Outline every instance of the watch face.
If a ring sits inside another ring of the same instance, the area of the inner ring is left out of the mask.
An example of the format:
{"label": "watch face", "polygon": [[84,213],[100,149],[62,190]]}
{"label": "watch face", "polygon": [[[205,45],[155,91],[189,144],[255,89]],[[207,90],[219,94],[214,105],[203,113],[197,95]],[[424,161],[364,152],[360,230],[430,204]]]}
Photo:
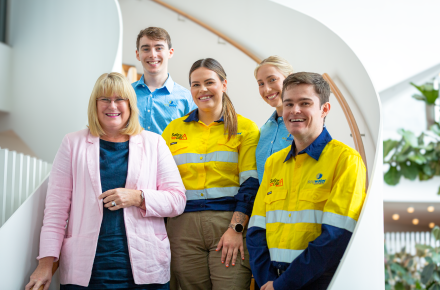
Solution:
{"label": "watch face", "polygon": [[242,224],[236,224],[235,227],[235,231],[238,232],[242,232],[244,228]]}

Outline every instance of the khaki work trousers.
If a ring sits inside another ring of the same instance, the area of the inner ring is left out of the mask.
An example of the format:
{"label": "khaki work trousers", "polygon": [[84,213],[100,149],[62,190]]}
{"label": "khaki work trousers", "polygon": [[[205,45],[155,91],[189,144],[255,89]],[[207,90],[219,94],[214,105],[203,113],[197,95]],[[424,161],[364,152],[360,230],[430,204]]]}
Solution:
{"label": "khaki work trousers", "polygon": [[[246,245],[246,229],[243,235],[243,244],[245,252],[245,260],[242,261],[240,251],[234,267],[231,261],[228,268],[221,261],[222,251],[215,251],[220,239],[227,229],[232,218],[233,212],[227,211],[202,211],[185,213],[177,217],[169,218],[167,224],[167,230],[171,247],[171,271],[182,290],[249,290],[252,275],[249,260],[249,255]],[[179,290],[178,286],[172,283],[171,290]]]}

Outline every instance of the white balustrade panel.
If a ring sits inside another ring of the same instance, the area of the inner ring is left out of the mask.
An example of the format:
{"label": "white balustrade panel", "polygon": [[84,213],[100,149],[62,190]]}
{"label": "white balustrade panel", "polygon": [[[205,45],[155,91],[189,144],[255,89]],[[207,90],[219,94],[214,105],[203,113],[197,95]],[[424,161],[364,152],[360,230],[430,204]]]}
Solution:
{"label": "white balustrade panel", "polygon": [[6,149],[0,149],[0,228],[6,222],[19,207],[37,188],[50,171],[51,165],[41,160]]}
{"label": "white balustrade panel", "polygon": [[430,232],[403,232],[401,233],[389,232],[385,233],[385,237],[384,241],[386,249],[389,254],[394,254],[398,252],[401,252],[403,248],[405,248],[405,252],[414,255],[416,254],[416,250],[415,245],[417,244],[430,245],[434,247],[436,246],[440,246],[440,241],[435,241]]}

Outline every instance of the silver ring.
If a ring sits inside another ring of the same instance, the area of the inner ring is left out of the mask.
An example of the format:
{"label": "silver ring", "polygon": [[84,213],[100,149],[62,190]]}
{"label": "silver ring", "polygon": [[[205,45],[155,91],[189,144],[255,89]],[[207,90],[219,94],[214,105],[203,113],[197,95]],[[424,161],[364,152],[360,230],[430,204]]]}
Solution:
{"label": "silver ring", "polygon": [[112,205],[113,207],[117,205],[116,204],[115,201],[112,201]]}

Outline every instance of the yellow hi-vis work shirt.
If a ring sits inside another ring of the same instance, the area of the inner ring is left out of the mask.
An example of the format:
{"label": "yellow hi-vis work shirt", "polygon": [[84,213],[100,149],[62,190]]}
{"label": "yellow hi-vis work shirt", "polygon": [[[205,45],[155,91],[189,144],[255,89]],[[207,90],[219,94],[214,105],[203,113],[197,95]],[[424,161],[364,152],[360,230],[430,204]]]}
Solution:
{"label": "yellow hi-vis work shirt", "polygon": [[258,178],[256,168],[255,152],[259,137],[259,130],[255,123],[237,114],[238,132],[229,140],[224,127],[223,118],[208,125],[198,119],[198,110],[194,110],[190,115],[174,120],[167,126],[162,135],[170,149],[179,170],[186,189],[187,205],[184,212],[209,210],[240,211],[250,216],[255,196],[258,189]]}
{"label": "yellow hi-vis work shirt", "polygon": [[[332,139],[325,127],[320,136],[307,148],[294,157],[294,144],[274,154],[267,159],[263,179],[256,198],[247,236],[247,242],[253,273],[259,285],[276,279],[277,289],[298,289],[317,278],[312,275],[318,275],[337,266],[344,252],[360,214],[365,197],[366,170],[361,157],[357,151],[338,141]],[[289,272],[285,275],[276,276],[276,269]],[[294,267],[288,267],[294,263]]]}

